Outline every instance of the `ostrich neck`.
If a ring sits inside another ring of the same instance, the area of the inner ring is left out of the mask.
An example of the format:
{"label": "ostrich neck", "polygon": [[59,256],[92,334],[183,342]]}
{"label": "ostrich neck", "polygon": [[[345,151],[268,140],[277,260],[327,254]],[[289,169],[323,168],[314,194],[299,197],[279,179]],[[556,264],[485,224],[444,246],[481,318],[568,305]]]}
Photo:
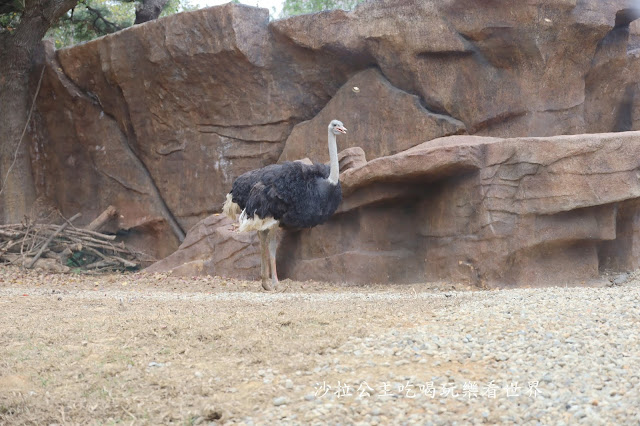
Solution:
{"label": "ostrich neck", "polygon": [[339,179],[339,168],[336,138],[335,134],[329,131],[328,138],[328,144],[330,160],[330,172],[328,180],[331,184],[336,185]]}

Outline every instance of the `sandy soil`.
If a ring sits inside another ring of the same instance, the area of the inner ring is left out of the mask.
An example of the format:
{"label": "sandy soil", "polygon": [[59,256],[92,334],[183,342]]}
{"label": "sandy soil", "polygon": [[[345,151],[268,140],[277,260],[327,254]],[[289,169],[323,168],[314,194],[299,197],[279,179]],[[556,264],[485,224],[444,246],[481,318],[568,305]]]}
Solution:
{"label": "sandy soil", "polygon": [[[4,267],[0,274],[0,424],[131,423],[162,423],[195,424],[214,421],[239,422],[245,417],[260,418],[261,411],[279,404],[275,399],[299,400],[317,393],[319,382],[331,383],[357,376],[382,377],[390,369],[383,356],[373,356],[370,365],[357,365],[357,361],[342,358],[341,364],[352,367],[349,374],[318,370],[318,366],[336,357],[335,352],[348,339],[379,335],[390,329],[410,328],[436,321],[434,310],[446,304],[455,304],[468,288],[444,283],[392,286],[343,287],[319,283],[284,282],[280,293],[268,294],[262,292],[258,283],[212,278],[183,279],[141,274],[92,276],[80,275],[47,275]],[[415,368],[409,365],[394,367],[397,373]]]}

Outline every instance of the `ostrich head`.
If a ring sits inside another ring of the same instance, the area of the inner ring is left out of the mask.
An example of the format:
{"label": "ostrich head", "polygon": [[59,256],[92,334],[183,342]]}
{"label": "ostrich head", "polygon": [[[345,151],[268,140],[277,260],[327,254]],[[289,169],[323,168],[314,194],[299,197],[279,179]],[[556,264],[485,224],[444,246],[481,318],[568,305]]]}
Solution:
{"label": "ostrich head", "polygon": [[332,133],[336,135],[342,134],[346,134],[347,130],[344,126],[342,122],[338,120],[332,120],[329,125],[329,131]]}

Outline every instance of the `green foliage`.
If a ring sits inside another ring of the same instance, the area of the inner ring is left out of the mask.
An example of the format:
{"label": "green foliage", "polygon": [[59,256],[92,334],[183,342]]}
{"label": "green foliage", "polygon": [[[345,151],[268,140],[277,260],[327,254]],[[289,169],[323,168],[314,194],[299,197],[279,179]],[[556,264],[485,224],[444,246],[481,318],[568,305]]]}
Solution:
{"label": "green foliage", "polygon": [[47,33],[47,37],[53,39],[57,48],[63,47],[90,40],[122,29],[132,25],[135,18],[135,3],[131,1],[99,0],[83,0],[73,9],[63,16],[57,24]]}
{"label": "green foliage", "polygon": [[5,14],[0,15],[0,34],[5,32],[9,32],[9,33],[13,32],[20,22],[20,18],[21,14],[18,12],[10,12]]}
{"label": "green foliage", "polygon": [[21,15],[24,9],[24,0],[0,0],[0,34],[13,32],[18,25],[19,24]]}
{"label": "green foliage", "polygon": [[180,11],[180,0],[169,0],[163,9],[163,10],[160,16],[162,17],[174,14]]}
{"label": "green foliage", "polygon": [[359,3],[363,2],[365,0],[285,0],[283,6],[281,17],[287,17],[295,15],[303,14],[333,9],[338,9],[351,10]]}
{"label": "green foliage", "polygon": [[179,12],[190,11],[199,9],[199,5],[191,0],[169,0],[163,9],[162,13],[161,13],[160,17],[168,16]]}
{"label": "green foliage", "polygon": [[[47,37],[53,39],[57,48],[68,46],[91,40],[133,25],[135,18],[135,11],[141,0],[81,0],[75,8],[64,15],[56,25],[47,33]],[[199,8],[190,0],[170,0],[162,10],[161,17],[184,11],[193,10]]]}

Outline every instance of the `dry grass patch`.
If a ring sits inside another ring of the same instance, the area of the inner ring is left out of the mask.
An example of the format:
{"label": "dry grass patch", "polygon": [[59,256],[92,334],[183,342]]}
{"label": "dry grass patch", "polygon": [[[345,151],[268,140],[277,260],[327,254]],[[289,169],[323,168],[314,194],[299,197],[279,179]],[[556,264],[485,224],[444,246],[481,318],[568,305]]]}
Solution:
{"label": "dry grass patch", "polygon": [[[0,377],[0,423],[21,424],[82,423],[172,423],[186,424],[223,419],[231,420],[257,414],[283,392],[286,378],[294,382],[294,389],[285,391],[300,396],[313,391],[314,384],[324,376],[312,372],[317,366],[334,356],[335,350],[350,339],[383,332],[390,327],[411,327],[429,322],[434,305],[421,300],[411,301],[411,294],[431,290],[426,287],[390,287],[349,288],[320,284],[287,282],[285,294],[262,294],[257,284],[216,278],[176,279],[164,276],[130,275],[112,275],[101,277],[65,275],[42,275],[15,270],[3,270],[0,276]],[[364,374],[376,374],[371,369],[357,367],[357,359],[343,361]],[[378,295],[369,301],[367,295]]]}

